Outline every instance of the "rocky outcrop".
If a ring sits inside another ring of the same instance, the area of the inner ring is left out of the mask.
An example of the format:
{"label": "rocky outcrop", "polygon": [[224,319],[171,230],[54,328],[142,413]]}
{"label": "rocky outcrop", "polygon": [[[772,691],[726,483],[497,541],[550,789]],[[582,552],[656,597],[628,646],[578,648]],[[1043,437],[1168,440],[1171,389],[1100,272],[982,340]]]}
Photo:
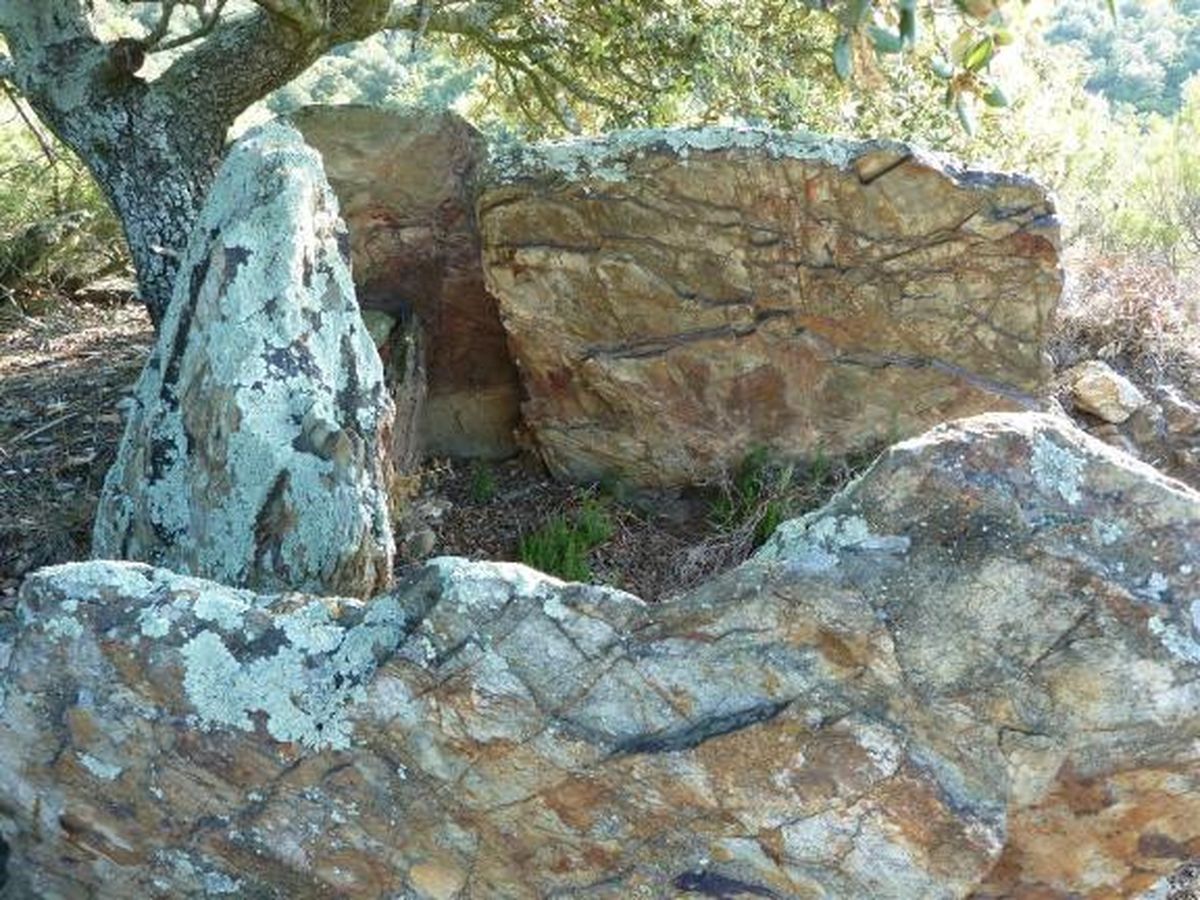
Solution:
{"label": "rocky outcrop", "polygon": [[849,142],[745,130],[619,132],[603,139],[524,147],[499,155],[479,204],[487,283],[498,299],[527,397],[523,416],[554,473],[587,480],[612,472],[639,484],[683,484],[735,466],[751,448],[762,446],[780,455],[842,454],[883,439],[911,435],[952,417],[1030,405],[1048,373],[1043,348],[1049,317],[1059,297],[1058,228],[1052,204],[1040,187],[1020,177],[962,171],[898,144]]}
{"label": "rocky outcrop", "polygon": [[12,848],[11,872],[39,898],[192,896],[421,898],[754,896],[771,897],[1128,897],[1151,888],[1200,850],[1200,496],[1051,416],[1021,414],[966,419],[897,446],[822,511],[785,524],[752,561],[685,597],[653,607],[614,589],[561,583],[516,565],[436,559],[391,593],[371,601],[254,595],[135,564],[94,562],[44,569],[22,586],[19,629],[0,641],[0,837]]}
{"label": "rocky outcrop", "polygon": [[518,421],[518,381],[494,299],[484,287],[479,235],[474,212],[476,170],[487,154],[482,135],[452,113],[394,112],[358,106],[303,108],[292,117],[308,142],[320,151],[349,228],[355,276],[362,308],[387,314],[400,324],[392,340],[381,334],[381,353],[390,362],[405,334],[403,323],[415,316],[420,324],[427,361],[428,392],[415,433],[425,454],[496,458],[515,452],[513,431]]}
{"label": "rocky outcrop", "polygon": [[393,549],[387,491],[392,410],[378,357],[360,316],[350,275],[345,231],[317,156],[291,127],[269,123],[235,144],[218,174],[184,258],[178,283],[155,347],[135,391],[133,410],[96,514],[93,551],[99,557],[139,560],[226,583],[258,589],[365,595],[381,590],[390,578]]}

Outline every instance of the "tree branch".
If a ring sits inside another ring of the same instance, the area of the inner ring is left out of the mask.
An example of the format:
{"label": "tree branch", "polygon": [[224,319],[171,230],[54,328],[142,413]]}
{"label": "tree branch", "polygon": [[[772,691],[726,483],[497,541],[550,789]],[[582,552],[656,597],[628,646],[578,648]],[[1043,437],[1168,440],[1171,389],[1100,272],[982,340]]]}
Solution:
{"label": "tree branch", "polygon": [[[165,35],[165,30],[158,40],[147,40],[147,52],[161,52],[171,50],[192,42],[208,35],[214,28],[228,0],[217,0],[211,11],[206,15],[201,6],[198,10],[201,19],[200,24],[195,30],[168,40],[161,40]],[[160,22],[165,22],[167,18],[166,14]]]}
{"label": "tree branch", "polygon": [[366,37],[384,29],[391,0],[255,0],[255,7],[247,13],[218,15],[223,2],[216,5],[204,39],[193,44],[151,85],[151,91],[163,98],[168,106],[190,109],[214,122],[231,124],[242,111],[274,90],[290,82],[333,46]]}
{"label": "tree branch", "polygon": [[384,23],[384,29],[445,34],[472,35],[484,32],[497,22],[520,10],[520,5],[512,0],[498,0],[474,2],[448,2],[438,3],[433,0],[423,2],[394,4]]}

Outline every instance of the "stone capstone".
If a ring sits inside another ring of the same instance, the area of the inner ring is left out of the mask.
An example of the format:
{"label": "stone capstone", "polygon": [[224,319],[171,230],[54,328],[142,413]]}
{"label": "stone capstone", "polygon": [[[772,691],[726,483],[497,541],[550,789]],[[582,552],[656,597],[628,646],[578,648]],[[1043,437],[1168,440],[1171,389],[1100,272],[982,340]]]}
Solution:
{"label": "stone capstone", "polygon": [[1171,874],[1200,851],[1200,495],[1086,435],[1061,417],[995,413],[949,424],[894,447],[823,510],[784,524],[752,560],[681,598],[653,606],[612,588],[563,583],[517,565],[438,558],[374,601],[249,593],[135,563],[89,562],[39,570],[22,585],[18,626],[0,634],[0,838],[10,847],[10,868],[40,899],[184,896],[490,898],[700,896],[934,898],[1165,896]]}
{"label": "stone capstone", "polygon": [[[401,321],[418,319],[426,356],[427,396],[413,429],[419,451],[424,455],[499,458],[516,452],[513,432],[519,420],[519,386],[495,300],[484,285],[479,232],[475,218],[476,171],[488,155],[483,137],[463,119],[450,113],[388,111],[361,106],[314,106],[300,110],[291,117],[309,144],[319,150],[349,229],[356,285],[363,310],[382,311]],[[385,333],[378,342],[386,363],[392,360],[396,348]]]}
{"label": "stone capstone", "polygon": [[1021,177],[966,171],[893,142],[858,143],[761,131],[714,129],[620,132],[601,139],[516,147],[496,154],[478,205],[487,284],[497,299],[525,390],[524,419],[553,473],[572,479],[594,479],[610,473],[646,486],[695,482],[736,467],[751,448],[762,447],[778,455],[839,455],[924,430],[939,421],[989,410],[1032,408],[1048,374],[1044,345],[1049,318],[1059,297],[1058,224],[1045,190]]}
{"label": "stone capstone", "polygon": [[273,122],[251,132],[232,147],[217,176],[185,253],[176,290],[139,385],[117,458],[107,477],[95,521],[93,551],[97,557],[139,560],[186,573],[262,591],[282,590],[367,595],[382,589],[390,579],[393,549],[388,510],[392,410],[379,357],[361,320],[350,275],[346,233],[317,156],[291,127]]}

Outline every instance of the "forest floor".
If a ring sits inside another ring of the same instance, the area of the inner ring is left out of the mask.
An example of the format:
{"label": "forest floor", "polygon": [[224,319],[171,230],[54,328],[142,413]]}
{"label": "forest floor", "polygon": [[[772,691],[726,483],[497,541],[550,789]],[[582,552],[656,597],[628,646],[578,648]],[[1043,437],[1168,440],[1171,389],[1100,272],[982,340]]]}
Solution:
{"label": "forest floor", "polygon": [[[822,462],[819,469],[783,480],[783,472],[763,467],[752,495],[733,498],[740,511],[729,512],[733,481],[690,491],[629,494],[619,485],[585,487],[554,482],[536,459],[528,456],[491,464],[431,459],[412,481],[411,513],[397,524],[398,574],[432,555],[457,555],[475,559],[520,560],[522,539],[537,534],[558,519],[568,523],[589,505],[602,511],[607,536],[588,549],[583,563],[590,579],[625,589],[650,600],[675,594],[746,558],[760,539],[759,522],[766,516],[795,516],[820,505],[874,458],[867,453],[854,461]],[[136,302],[99,304],[64,302],[35,317],[13,312],[0,316],[0,618],[11,615],[20,579],[35,567],[88,558],[92,522],[104,478],[115,457],[123,426],[120,402],[130,394],[154,336],[143,309]]]}

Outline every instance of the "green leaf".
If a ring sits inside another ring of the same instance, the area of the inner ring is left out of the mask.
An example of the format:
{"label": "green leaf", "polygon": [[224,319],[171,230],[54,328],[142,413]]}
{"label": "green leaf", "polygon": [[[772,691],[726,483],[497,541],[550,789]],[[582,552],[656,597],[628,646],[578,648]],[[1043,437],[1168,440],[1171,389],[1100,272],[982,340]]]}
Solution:
{"label": "green leaf", "polygon": [[918,21],[916,13],[914,9],[906,9],[902,7],[900,13],[899,28],[902,47],[912,48],[916,44],[918,36]]}
{"label": "green leaf", "polygon": [[868,34],[876,50],[881,53],[890,54],[900,52],[903,45],[900,35],[875,25],[871,25],[868,29]]}
{"label": "green leaf", "polygon": [[995,44],[991,36],[987,36],[978,42],[968,50],[963,59],[963,66],[969,71],[975,72],[984,67],[994,56]]}
{"label": "green leaf", "polygon": [[1118,13],[1116,0],[1106,0],[1107,8],[1111,18],[1115,22],[1118,17]]}
{"label": "green leaf", "polygon": [[849,5],[849,21],[852,26],[856,27],[862,24],[866,19],[868,14],[872,8],[872,4],[871,0],[853,0]]}
{"label": "green leaf", "polygon": [[992,35],[994,41],[997,46],[1006,46],[1012,44],[1015,38],[1012,32],[1005,28],[999,28]]}
{"label": "green leaf", "polygon": [[957,98],[956,104],[956,111],[959,122],[963,129],[969,136],[974,137],[976,133],[977,127],[975,112],[970,95],[966,93],[960,93]]}
{"label": "green leaf", "polygon": [[936,76],[944,80],[948,80],[954,75],[954,68],[952,64],[943,57],[937,56],[930,59],[930,68]]}
{"label": "green leaf", "polygon": [[983,101],[989,106],[995,108],[1003,108],[1009,106],[1010,102],[1000,86],[992,85],[982,96]]}
{"label": "green leaf", "polygon": [[853,74],[853,61],[851,41],[851,36],[849,32],[843,32],[836,39],[833,50],[834,69],[839,79],[846,82]]}

